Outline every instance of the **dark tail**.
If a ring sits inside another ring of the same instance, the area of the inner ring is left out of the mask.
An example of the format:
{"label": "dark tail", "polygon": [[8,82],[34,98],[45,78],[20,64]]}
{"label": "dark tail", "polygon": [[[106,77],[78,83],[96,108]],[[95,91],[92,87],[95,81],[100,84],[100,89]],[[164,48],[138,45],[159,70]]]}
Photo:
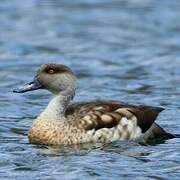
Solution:
{"label": "dark tail", "polygon": [[[165,133],[162,134],[163,139],[167,140],[170,139],[177,138],[177,135],[165,132]],[[180,139],[180,134],[179,137]]]}
{"label": "dark tail", "polygon": [[180,134],[174,134],[174,136],[173,134],[174,138],[180,138]]}
{"label": "dark tail", "polygon": [[161,127],[156,123],[154,123],[151,127],[146,134],[148,135],[147,137],[151,139],[152,138],[160,138],[166,140],[176,138],[180,138],[180,134],[172,134],[167,132]]}

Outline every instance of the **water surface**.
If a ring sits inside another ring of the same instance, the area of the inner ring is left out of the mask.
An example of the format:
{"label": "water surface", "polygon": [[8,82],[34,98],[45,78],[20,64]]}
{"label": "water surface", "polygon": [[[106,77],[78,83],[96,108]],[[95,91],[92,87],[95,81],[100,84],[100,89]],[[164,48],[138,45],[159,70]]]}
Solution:
{"label": "water surface", "polygon": [[64,0],[60,1],[36,0],[31,0],[24,2],[20,0],[2,0],[0,4],[0,106],[0,179],[7,179],[115,179],[164,179],[173,180],[180,179],[180,139],[173,139],[161,144],[144,146],[131,142],[118,142],[104,145],[100,144],[57,148],[32,145],[28,143],[27,132],[33,120],[46,106],[50,96],[46,91],[40,91],[19,95],[12,93],[12,89],[31,80],[37,68],[44,63],[53,62],[66,64],[74,70],[78,78],[78,90],[74,101],[83,101],[97,99],[115,99],[133,103],[162,106],[167,109],[158,117],[157,122],[170,132],[175,133],[180,133],[180,58],[180,2],[176,0],[111,0],[76,0],[72,1]]}

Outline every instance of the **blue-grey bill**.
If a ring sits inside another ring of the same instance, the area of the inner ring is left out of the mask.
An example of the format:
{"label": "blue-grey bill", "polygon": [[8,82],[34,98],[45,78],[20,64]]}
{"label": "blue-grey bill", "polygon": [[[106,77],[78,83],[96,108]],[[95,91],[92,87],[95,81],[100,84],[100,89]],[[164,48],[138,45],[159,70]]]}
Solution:
{"label": "blue-grey bill", "polygon": [[23,86],[13,90],[14,93],[22,93],[35,90],[43,88],[42,87],[42,86],[40,82],[36,79],[35,80],[31,82],[26,84]]}

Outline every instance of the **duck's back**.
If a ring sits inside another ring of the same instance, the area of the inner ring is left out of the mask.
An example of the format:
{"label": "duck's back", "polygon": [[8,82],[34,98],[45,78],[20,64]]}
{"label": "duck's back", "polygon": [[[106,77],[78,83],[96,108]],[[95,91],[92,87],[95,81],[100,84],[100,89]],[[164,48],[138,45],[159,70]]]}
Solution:
{"label": "duck's back", "polygon": [[105,141],[123,139],[135,139],[139,137],[144,133],[151,127],[159,113],[163,110],[163,108],[147,106],[137,105],[132,105],[125,103],[117,101],[93,101],[95,102],[75,103],[70,105],[66,111],[66,116],[70,121],[73,125],[80,129],[84,129],[87,132],[91,132],[94,137],[94,141],[100,140],[101,141]]}

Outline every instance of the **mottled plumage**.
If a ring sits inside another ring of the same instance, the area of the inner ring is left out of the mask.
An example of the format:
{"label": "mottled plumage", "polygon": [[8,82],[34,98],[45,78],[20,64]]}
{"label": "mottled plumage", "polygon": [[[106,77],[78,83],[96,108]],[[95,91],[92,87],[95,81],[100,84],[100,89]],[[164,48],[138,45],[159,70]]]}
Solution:
{"label": "mottled plumage", "polygon": [[117,140],[135,140],[161,137],[162,138],[173,138],[174,136],[166,132],[154,122],[159,113],[163,110],[163,108],[138,105],[132,105],[117,101],[99,101],[78,103],[70,104],[70,100],[74,97],[76,86],[75,79],[76,79],[71,69],[66,66],[57,64],[48,64],[40,67],[35,77],[35,80],[24,87],[17,89],[14,91],[19,93],[39,89],[46,89],[53,93],[54,95],[47,107],[34,121],[32,127],[29,132],[28,136],[31,143],[52,145],[69,144],[75,144],[91,142],[109,142]]}

